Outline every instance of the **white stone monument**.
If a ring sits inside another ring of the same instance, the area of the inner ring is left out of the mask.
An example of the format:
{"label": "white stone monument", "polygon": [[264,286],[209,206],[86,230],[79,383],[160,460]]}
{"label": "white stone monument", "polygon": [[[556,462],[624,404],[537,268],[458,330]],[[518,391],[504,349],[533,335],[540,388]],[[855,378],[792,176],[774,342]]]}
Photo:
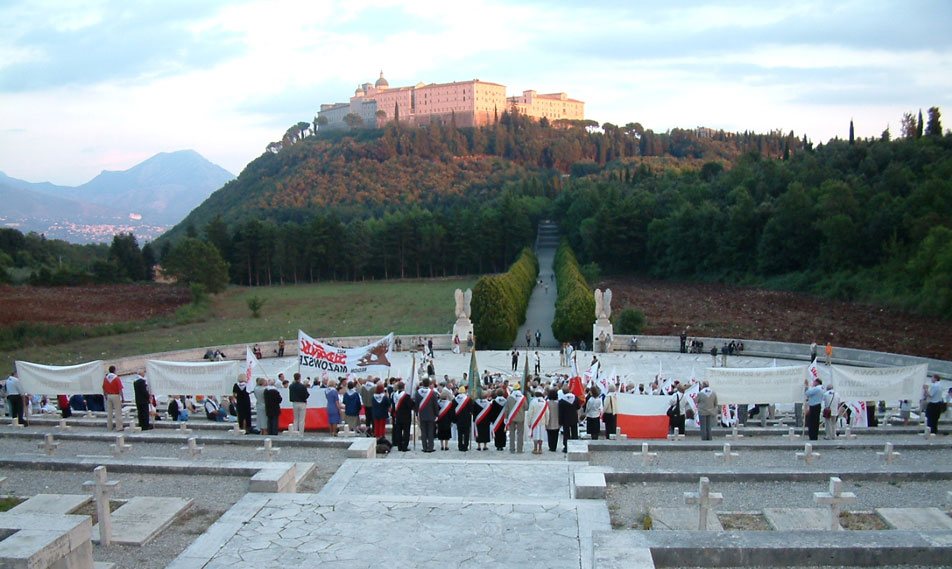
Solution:
{"label": "white stone monument", "polygon": [[894,451],[894,447],[893,443],[887,442],[885,445],[883,452],[875,453],[887,463],[891,463],[891,462],[899,457],[900,453]]}
{"label": "white stone monument", "polygon": [[593,334],[592,343],[593,351],[600,352],[612,352],[613,326],[610,320],[612,310],[611,307],[612,293],[611,289],[606,289],[604,292],[597,288],[594,292],[596,321],[593,325]]}
{"label": "white stone monument", "polygon": [[191,437],[187,439],[187,445],[180,448],[180,450],[187,451],[193,459],[200,455],[204,449],[204,446],[198,446],[196,438]]}
{"label": "white stone monument", "polygon": [[281,449],[277,447],[273,447],[271,438],[266,438],[263,443],[263,447],[258,447],[256,450],[260,452],[264,452],[266,456],[268,462],[272,462],[275,456],[279,453]]}
{"label": "white stone monument", "polygon": [[708,513],[710,509],[719,505],[723,501],[723,497],[721,493],[714,493],[710,492],[710,485],[708,477],[701,477],[699,481],[699,487],[698,492],[684,492],[684,500],[687,505],[697,505],[699,514],[698,531],[706,531],[708,518]]}
{"label": "white stone monument", "polygon": [[474,332],[474,328],[470,319],[471,315],[471,310],[472,290],[468,288],[465,292],[460,289],[456,289],[455,294],[455,314],[457,319],[453,326],[453,335],[459,338],[461,351],[466,349],[466,344],[467,340]]}
{"label": "white stone monument", "polygon": [[96,505],[100,537],[100,542],[102,546],[110,546],[112,539],[111,514],[109,503],[110,495],[113,491],[118,490],[119,481],[108,481],[106,467],[104,466],[99,466],[94,469],[95,480],[84,482],[83,487],[92,489],[94,496]]}
{"label": "white stone monument", "polygon": [[804,451],[795,453],[798,460],[803,460],[807,465],[811,465],[813,461],[818,459],[820,456],[820,454],[813,451],[813,447],[811,443],[806,443],[804,446]]}
{"label": "white stone monument", "polygon": [[645,441],[642,445],[640,452],[633,452],[634,456],[641,458],[643,465],[647,466],[647,465],[656,460],[658,456],[658,452],[649,452],[649,444]]}
{"label": "white stone monument", "polygon": [[739,453],[731,450],[731,443],[724,443],[722,452],[716,452],[715,457],[723,460],[728,463],[739,456]]}
{"label": "white stone monument", "polygon": [[841,487],[842,483],[840,478],[836,477],[831,477],[829,483],[829,492],[814,492],[814,500],[817,505],[825,505],[830,507],[830,531],[837,531],[842,529],[839,523],[839,517],[841,506],[846,503],[852,502],[856,500],[856,495],[851,492],[842,492]]}

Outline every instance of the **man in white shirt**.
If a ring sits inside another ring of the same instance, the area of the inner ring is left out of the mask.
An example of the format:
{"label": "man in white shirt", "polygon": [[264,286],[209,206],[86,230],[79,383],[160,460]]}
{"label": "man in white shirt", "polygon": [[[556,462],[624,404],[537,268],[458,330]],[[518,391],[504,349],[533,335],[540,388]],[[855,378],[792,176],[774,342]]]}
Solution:
{"label": "man in white shirt", "polygon": [[16,370],[6,379],[7,405],[10,416],[16,419],[21,425],[25,425],[24,416],[24,400],[21,383],[17,376]]}

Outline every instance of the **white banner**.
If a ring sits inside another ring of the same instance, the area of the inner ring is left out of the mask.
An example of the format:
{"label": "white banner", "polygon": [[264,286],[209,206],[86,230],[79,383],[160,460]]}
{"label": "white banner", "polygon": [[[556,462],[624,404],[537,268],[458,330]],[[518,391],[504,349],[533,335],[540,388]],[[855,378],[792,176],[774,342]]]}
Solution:
{"label": "white banner", "polygon": [[299,346],[298,364],[300,373],[305,376],[318,377],[323,373],[362,376],[387,373],[391,365],[390,359],[393,351],[393,337],[392,333],[369,345],[350,349],[336,347],[316,340],[299,330],[298,340]]}
{"label": "white banner", "polygon": [[102,360],[71,366],[51,366],[20,361],[16,361],[15,365],[24,393],[40,395],[77,394],[101,394],[105,370]]}
{"label": "white banner", "polygon": [[806,376],[806,365],[785,367],[751,368],[708,368],[706,376],[711,388],[716,392],[719,402],[745,404],[797,403],[804,400],[804,383]]}
{"label": "white banner", "polygon": [[226,394],[231,394],[233,386],[236,382],[241,372],[239,362],[235,361],[211,362],[169,362],[149,360],[146,367],[146,377],[155,395],[213,395],[220,396]]}
{"label": "white banner", "polygon": [[843,400],[863,401],[894,400],[908,399],[918,402],[927,375],[928,365],[922,365],[887,368],[857,368],[832,365],[834,388]]}

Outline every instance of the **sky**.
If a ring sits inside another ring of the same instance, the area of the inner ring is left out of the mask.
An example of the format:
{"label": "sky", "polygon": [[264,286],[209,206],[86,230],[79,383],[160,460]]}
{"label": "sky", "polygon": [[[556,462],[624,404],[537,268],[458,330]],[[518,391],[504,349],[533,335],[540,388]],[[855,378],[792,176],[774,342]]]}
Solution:
{"label": "sky", "polygon": [[0,4],[0,172],[29,181],[79,186],[104,170],[124,170],[159,152],[192,149],[236,174],[296,121],[312,121],[321,103],[346,102],[359,83],[375,81],[381,70],[391,86],[478,79],[504,84],[511,96],[526,90],[563,93],[586,102],[585,118],[617,124],[637,122],[656,131],[703,126],[731,131],[793,131],[816,142],[847,136],[851,118],[858,137],[878,137],[888,126],[896,136],[903,113],[936,106],[948,112],[944,127],[952,126],[952,6],[947,0],[736,2],[607,0],[603,1],[411,0],[300,0],[197,1],[191,0],[3,0]]}

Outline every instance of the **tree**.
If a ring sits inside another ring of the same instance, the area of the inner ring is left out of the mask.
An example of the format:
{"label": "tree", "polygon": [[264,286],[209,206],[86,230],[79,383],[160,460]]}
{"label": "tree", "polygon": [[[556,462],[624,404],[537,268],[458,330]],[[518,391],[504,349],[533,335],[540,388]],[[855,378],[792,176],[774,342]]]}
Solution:
{"label": "tree", "polygon": [[279,153],[283,147],[282,142],[271,142],[266,146],[266,151],[270,153],[275,154]]}
{"label": "tree", "polygon": [[916,125],[916,138],[921,138],[923,135],[923,116],[920,108]]}
{"label": "tree", "polygon": [[142,255],[143,265],[145,269],[145,275],[144,280],[150,281],[154,280],[154,268],[157,263],[156,255],[151,243],[146,243],[142,248]]}
{"label": "tree", "polygon": [[311,126],[310,122],[304,121],[299,121],[296,126],[300,132],[300,139],[302,140],[307,137],[307,134]]}
{"label": "tree", "polygon": [[315,124],[319,127],[325,127],[329,123],[329,119],[324,115],[318,115],[315,119]]}
{"label": "tree", "polygon": [[354,113],[348,113],[343,119],[343,121],[351,130],[355,130],[363,126],[363,119],[358,115]]}
{"label": "tree", "polygon": [[645,315],[642,311],[629,307],[622,310],[616,318],[617,322],[615,329],[616,334],[629,335],[636,335],[641,333],[647,322]]}
{"label": "tree", "polygon": [[926,127],[925,134],[928,136],[942,137],[942,128],[940,118],[940,111],[938,107],[934,106],[928,109],[928,123]]}
{"label": "tree", "polygon": [[146,279],[146,273],[141,251],[134,235],[130,232],[128,233],[121,233],[114,236],[109,253],[109,261],[116,265],[120,279],[135,281],[141,281]]}
{"label": "tree", "polygon": [[849,144],[854,144],[854,124],[852,119],[850,120],[849,131]]}
{"label": "tree", "polygon": [[915,117],[912,113],[908,112],[903,114],[901,121],[900,133],[900,137],[910,139],[915,138],[916,134],[916,122]]}
{"label": "tree", "polygon": [[166,273],[175,277],[180,283],[188,285],[195,283],[202,284],[209,293],[217,293],[224,290],[228,282],[228,265],[223,259],[215,246],[195,238],[185,238],[171,250],[164,260],[164,269]]}

